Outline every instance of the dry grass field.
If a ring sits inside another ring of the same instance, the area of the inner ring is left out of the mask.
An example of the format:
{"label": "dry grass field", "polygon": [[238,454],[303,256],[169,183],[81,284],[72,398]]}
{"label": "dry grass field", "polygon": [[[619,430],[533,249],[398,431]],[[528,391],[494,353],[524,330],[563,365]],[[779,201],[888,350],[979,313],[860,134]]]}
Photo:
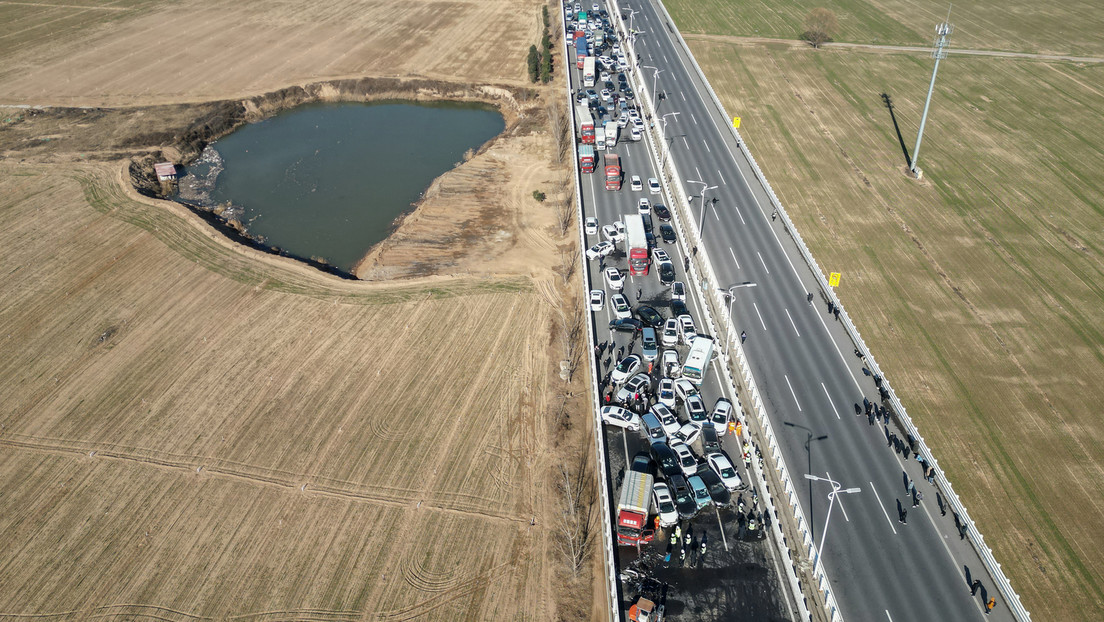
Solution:
{"label": "dry grass field", "polygon": [[926,178],[920,183],[904,175],[905,159],[882,93],[890,94],[905,142],[912,148],[932,64],[925,56],[759,43],[730,44],[691,39],[693,50],[729,112],[743,116],[741,132],[823,268],[843,273],[839,294],[1036,620],[1087,620],[1104,618],[1104,504],[1097,488],[1104,479],[1104,424],[1099,415],[1104,395],[1104,254],[1100,234],[1104,227],[1104,120],[1104,67],[1017,60],[953,57],[942,65],[920,159]]}
{"label": "dry grass field", "polygon": [[[144,198],[127,187],[126,156],[171,149],[181,131],[218,108],[210,100],[242,98],[328,78],[425,77],[458,85],[522,85],[525,49],[539,38],[539,4],[498,2],[213,2],[49,0],[35,3],[0,3],[0,104],[119,106],[78,111],[4,109],[0,129],[0,354],[0,620],[575,620],[604,605],[586,567],[577,581],[567,577],[556,529],[560,497],[550,476],[587,444],[585,386],[560,382],[557,308],[566,304],[557,264],[573,235],[560,236],[555,205],[567,197],[539,102],[512,102],[508,131],[470,161],[442,177],[396,238],[373,253],[368,282],[342,280],[286,259],[235,245],[178,205]],[[526,196],[538,188],[550,195],[544,206]],[[458,224],[435,237],[449,213]]]}
{"label": "dry grass field", "polygon": [[[948,3],[930,0],[919,2],[904,0],[788,0],[784,2],[711,0],[670,0],[665,3],[683,34],[706,34],[795,39],[805,30],[804,21],[810,10],[817,7],[829,8],[837,17],[841,31],[833,38],[837,41],[858,43],[926,46],[932,43],[935,25],[947,19]],[[1104,14],[1092,0],[1065,0],[1043,3],[1026,0],[954,2],[950,21],[956,27],[951,39],[953,48],[1087,56],[1104,56]]]}

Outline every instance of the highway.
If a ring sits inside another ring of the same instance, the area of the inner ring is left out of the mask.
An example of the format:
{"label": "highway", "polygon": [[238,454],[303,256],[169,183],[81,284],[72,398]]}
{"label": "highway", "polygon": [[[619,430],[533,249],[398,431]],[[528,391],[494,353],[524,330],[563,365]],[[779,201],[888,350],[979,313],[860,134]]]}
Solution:
{"label": "highway", "polygon": [[[867,416],[856,416],[855,405],[866,397],[880,404],[874,382],[862,373],[862,361],[852,353],[852,345],[823,303],[815,279],[775,220],[766,190],[757,181],[726,125],[730,122],[709,97],[661,8],[649,0],[620,3],[623,14],[631,18],[640,68],[636,78],[663,95],[655,111],[666,138],[697,220],[703,186],[686,180],[699,180],[717,188],[708,192],[701,245],[719,282],[707,286],[724,288],[749,281],[758,286],[733,290],[733,317],[736,328],[748,334],[744,349],[786,462],[800,491],[799,502],[819,546],[829,506],[829,484],[801,479],[802,472],[830,479],[859,492],[838,495],[821,559],[843,619],[907,621],[985,619],[980,595],[971,597],[967,577],[981,579],[984,591],[999,603],[991,618],[1012,619],[978,556],[960,540],[951,515],[942,516],[936,502],[936,489],[921,478],[919,465],[890,449],[881,423],[869,426]],[[623,190],[624,199],[607,200],[628,213],[635,206],[636,196]],[[905,488],[909,477],[926,497],[916,508]],[[626,175],[652,176],[637,171],[643,163],[635,154],[625,164]],[[901,523],[898,502],[908,515]]]}

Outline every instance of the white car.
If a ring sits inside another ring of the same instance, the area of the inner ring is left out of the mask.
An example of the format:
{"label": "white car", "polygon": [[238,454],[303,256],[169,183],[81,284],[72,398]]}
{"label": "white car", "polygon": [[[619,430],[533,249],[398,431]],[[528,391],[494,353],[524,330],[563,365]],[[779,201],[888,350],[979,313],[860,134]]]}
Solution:
{"label": "white car", "polygon": [[640,177],[636,175],[632,175],[630,181],[630,189],[633,191],[642,191],[642,183]]}
{"label": "white car", "polygon": [[679,281],[675,281],[672,285],[671,290],[671,296],[672,300],[677,300],[685,302],[686,295],[685,294],[685,286],[683,282]]}
{"label": "white car", "polygon": [[612,46],[611,48],[611,52],[615,55],[619,54],[621,51],[621,46],[619,42],[615,42]]}
{"label": "white car", "polygon": [[742,482],[736,470],[725,455],[718,453],[712,453],[707,456],[707,462],[709,466],[720,478],[727,489],[733,491],[741,486]]}
{"label": "white car", "polygon": [[619,384],[625,381],[639,370],[641,366],[641,358],[637,355],[633,354],[626,357],[619,362],[611,372],[611,381],[615,384]]}
{"label": "white car", "polygon": [[602,241],[588,249],[586,252],[586,257],[592,261],[610,255],[615,249],[613,243],[606,241]]}
{"label": "white car", "polygon": [[603,55],[603,56],[598,57],[598,61],[604,69],[609,69],[613,67],[614,63],[613,59],[607,56]]}
{"label": "white car", "polygon": [[601,410],[601,417],[603,422],[633,431],[638,431],[640,428],[640,420],[638,415],[627,409],[617,406],[604,406]]}
{"label": "white car", "polygon": [[597,312],[602,310],[604,306],[605,293],[604,290],[591,290],[589,297],[590,310]]}
{"label": "white car", "polygon": [[709,417],[716,431],[718,436],[723,436],[727,430],[729,421],[731,420],[733,408],[731,402],[721,396],[717,401],[712,412]]}
{"label": "white car", "polygon": [[699,393],[698,388],[689,380],[680,378],[680,379],[675,380],[674,385],[676,396],[680,399],[684,401],[691,396]]}
{"label": "white car", "polygon": [[658,344],[656,336],[655,329],[649,326],[645,326],[641,332],[641,350],[644,360],[650,362],[654,361],[658,356]]}
{"label": "white car", "polygon": [[652,250],[652,255],[653,259],[656,263],[671,262],[669,254],[663,249],[658,247]]}
{"label": "white car", "polygon": [[618,292],[622,291],[624,287],[624,279],[620,272],[615,268],[611,267],[607,267],[604,272],[604,277],[606,284],[609,288]]}
{"label": "white car", "polygon": [[[680,329],[682,333],[683,341],[688,345],[692,344],[697,335],[694,323],[690,315],[682,315],[677,318],[680,324]],[[607,268],[607,272],[612,269]],[[622,287],[623,285],[623,278],[622,280]]]}
{"label": "white car", "polygon": [[676,454],[678,458],[680,467],[684,474],[688,477],[696,473],[697,467],[697,460],[692,451],[685,443],[678,441],[672,440],[669,446]]}
{"label": "white car", "polygon": [[632,399],[633,395],[638,393],[646,397],[650,390],[650,377],[645,373],[639,373],[634,376],[620,389],[616,395],[617,402],[625,403]]}
{"label": "white car", "polygon": [[659,523],[661,527],[670,527],[676,525],[679,519],[678,513],[669,489],[666,483],[658,482],[653,487],[653,502],[659,518]]}
{"label": "white car", "polygon": [[650,411],[659,418],[665,432],[669,437],[675,433],[681,426],[676,416],[668,406],[662,402],[658,402],[652,405]]}
{"label": "white car", "polygon": [[621,242],[624,238],[624,232],[620,231],[615,225],[606,225],[601,228],[602,235],[605,239],[605,240],[615,244]]}
{"label": "white car", "polygon": [[660,194],[661,190],[660,184],[656,178],[649,178],[647,184],[648,182],[649,192],[652,194]]}
{"label": "white car", "polygon": [[593,3],[592,6],[592,10],[594,13],[598,13],[600,11],[600,7],[598,3]]}
{"label": "white car", "polygon": [[643,135],[642,128],[634,126],[630,132],[630,138],[633,142],[642,140]]}
{"label": "white car", "polygon": [[679,337],[679,324],[676,318],[670,318],[665,321],[661,336],[661,342],[664,347],[672,348],[678,345]]}
{"label": "white car", "polygon": [[593,217],[587,217],[585,221],[585,233],[588,235],[598,235],[598,222],[597,218]]}
{"label": "white car", "polygon": [[629,123],[629,117],[627,112],[622,112],[619,116],[617,121],[619,128],[625,128]]}
{"label": "white car", "polygon": [[640,199],[638,203],[638,213],[642,215],[649,215],[651,208],[649,200],[645,197]]}
{"label": "white car", "polygon": [[675,402],[674,381],[670,378],[665,377],[660,380],[656,392],[658,403],[665,406],[669,409],[675,408]]}
{"label": "white car", "polygon": [[704,425],[709,419],[709,415],[706,409],[704,402],[699,394],[695,394],[687,397],[684,401],[684,405],[686,409],[688,416],[691,421],[700,425]]}
{"label": "white car", "polygon": [[613,222],[615,229],[620,237],[620,239],[624,239],[626,235],[626,228],[624,222],[620,220]]}
{"label": "white car", "polygon": [[701,427],[697,424],[693,422],[689,422],[682,425],[672,438],[672,440],[678,439],[689,446],[701,435]]}
{"label": "white car", "polygon": [[631,308],[627,300],[623,294],[618,293],[610,297],[610,305],[616,319],[626,319],[632,317]]}
{"label": "white car", "polygon": [[600,83],[604,83],[610,81],[611,77],[609,73],[606,71],[601,71],[599,77],[599,81]]}
{"label": "white car", "polygon": [[612,103],[612,94],[609,89],[602,89],[600,93],[601,100],[607,103]]}
{"label": "white car", "polygon": [[634,108],[630,108],[628,112],[630,118],[634,120],[634,121],[639,120],[641,121],[641,127],[644,126],[638,110]]}
{"label": "white car", "polygon": [[677,350],[672,349],[665,349],[662,356],[661,369],[664,375],[671,378],[677,377],[681,375],[681,364]]}
{"label": "white car", "polygon": [[[644,132],[645,128],[643,120],[638,117],[634,118],[632,114],[630,114],[630,121],[633,125],[633,129],[636,130],[642,134]],[[635,138],[634,138],[634,140],[640,140]]]}

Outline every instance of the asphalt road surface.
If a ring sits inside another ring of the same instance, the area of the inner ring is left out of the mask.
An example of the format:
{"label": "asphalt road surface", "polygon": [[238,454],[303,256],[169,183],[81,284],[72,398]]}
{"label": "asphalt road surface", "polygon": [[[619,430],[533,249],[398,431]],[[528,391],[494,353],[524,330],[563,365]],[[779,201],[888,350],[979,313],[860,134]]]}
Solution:
{"label": "asphalt road surface", "polygon": [[[708,192],[705,206],[703,245],[721,287],[751,281],[758,287],[734,290],[733,319],[738,330],[747,331],[745,350],[786,461],[801,493],[799,502],[819,544],[829,508],[828,483],[802,480],[802,472],[836,480],[845,488],[859,488],[858,493],[838,495],[821,559],[843,618],[854,620],[928,621],[982,619],[984,600],[996,596],[998,605],[991,618],[1010,619],[1007,608],[972,548],[960,540],[951,511],[941,515],[935,488],[923,481],[919,464],[888,447],[883,425],[870,425],[865,415],[856,416],[855,403],[878,401],[874,381],[862,373],[862,365],[845,333],[821,301],[813,276],[773,215],[766,192],[756,180],[726,125],[731,122],[712,102],[658,3],[641,0],[620,3],[626,17],[631,9],[640,64],[661,70],[638,70],[650,90],[655,79],[659,96],[657,116],[679,112],[666,120],[665,137],[697,217],[702,186],[684,181],[693,178],[719,188]],[[606,193],[585,187],[583,201],[597,202],[599,213],[628,212],[635,204],[634,192]],[[651,164],[635,152],[626,159],[626,175],[633,174]],[[916,508],[906,490],[910,478],[925,497]],[[971,597],[969,581],[981,579],[981,590]]]}

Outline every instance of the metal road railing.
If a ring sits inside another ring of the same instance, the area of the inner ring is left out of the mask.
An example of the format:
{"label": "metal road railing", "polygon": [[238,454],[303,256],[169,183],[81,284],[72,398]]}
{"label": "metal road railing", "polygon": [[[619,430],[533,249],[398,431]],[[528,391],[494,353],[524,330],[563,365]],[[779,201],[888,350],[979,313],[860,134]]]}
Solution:
{"label": "metal road railing", "polygon": [[[698,249],[707,279],[699,278],[698,262],[691,261],[689,270],[691,281],[688,286],[696,288],[703,303],[709,303],[707,283],[718,283],[706,250],[695,229],[692,236],[683,224],[679,211],[686,211],[688,220],[694,223],[690,198],[685,194],[677,168],[665,140],[656,140],[655,127],[650,127],[647,133],[647,144],[660,175],[660,179],[670,197],[677,199],[679,209],[672,209],[672,218],[682,240],[698,240]],[[811,550],[812,539],[799,507],[780,452],[753,378],[744,356],[742,347],[737,339],[733,349],[740,363],[743,379],[751,394],[761,426],[766,430],[775,464],[782,465],[779,474],[784,483],[797,524],[806,542],[806,553]],[[811,618],[804,599],[798,596],[803,593],[796,571],[796,563],[786,542],[779,520],[772,520],[770,530],[778,550],[785,553],[789,562],[786,567],[792,595],[802,621]],[[776,517],[779,516],[765,475],[753,460],[753,471],[763,493],[761,497],[768,512]],[[643,94],[644,107],[651,111],[652,118],[656,119],[656,112],[652,107],[653,100],[646,83],[638,68],[636,78],[637,92]],[[708,304],[703,304],[702,311],[713,335],[721,332]],[[733,395],[737,395],[736,385],[727,364],[721,367]],[[636,64],[636,54],[631,37],[624,37],[630,53],[630,64]],[[624,24],[620,12],[620,7],[614,4],[619,26]],[[733,330],[730,319],[726,324],[728,336],[732,342]],[[657,141],[661,145],[662,159],[656,148]],[[717,295],[714,289],[713,303],[717,303]],[[828,581],[822,580],[822,584],[826,587]]]}
{"label": "metal road railing", "polygon": [[[923,457],[936,469],[936,481],[953,510],[967,526],[970,541],[992,577],[1014,616],[1022,622],[1030,622],[1030,614],[1022,604],[1019,596],[1012,587],[1000,564],[994,557],[977,527],[969,517],[968,511],[944,473],[886,377],[877,364],[870,350],[826,279],[823,272],[809,250],[762,171],[735,128],[726,123],[737,143],[739,151],[743,154],[751,166],[758,181],[766,191],[773,207],[779,213],[784,228],[794,241],[806,263],[812,271],[823,294],[841,310],[841,321],[853,343],[864,353],[871,372],[881,377],[895,411],[906,431],[914,437],[921,448]],[[659,1],[659,5],[714,103],[727,119],[729,115],[718,97],[664,5]],[[792,503],[796,503],[796,497],[793,493],[792,484],[787,484],[787,492],[791,497]],[[777,450],[771,433],[772,452]],[[827,581],[823,578],[823,589],[827,590]],[[745,367],[741,353],[741,370]],[[808,544],[811,550],[815,550],[810,540]]]}
{"label": "metal road railing", "polygon": [[[620,605],[616,572],[616,559],[613,548],[612,507],[609,487],[608,468],[605,446],[602,440],[602,427],[597,371],[589,373],[592,396],[592,409],[595,449],[599,478],[599,494],[602,505],[603,549],[605,560],[607,586],[610,608],[608,612],[610,622],[620,622]],[[574,98],[570,80],[571,70],[569,58],[574,58],[568,51],[563,10],[559,14],[560,23],[564,24],[565,34],[561,39],[563,66],[565,80],[568,115],[570,126],[575,187],[575,199],[580,245],[579,252],[583,253],[587,249],[584,226],[585,215],[581,193],[582,180],[579,164],[578,145],[575,139],[576,124]],[[596,342],[594,315],[588,312],[587,332],[588,344],[586,355],[590,363],[587,367],[593,367]],[[582,300],[587,301],[592,284],[588,267],[584,261],[581,265]]]}

